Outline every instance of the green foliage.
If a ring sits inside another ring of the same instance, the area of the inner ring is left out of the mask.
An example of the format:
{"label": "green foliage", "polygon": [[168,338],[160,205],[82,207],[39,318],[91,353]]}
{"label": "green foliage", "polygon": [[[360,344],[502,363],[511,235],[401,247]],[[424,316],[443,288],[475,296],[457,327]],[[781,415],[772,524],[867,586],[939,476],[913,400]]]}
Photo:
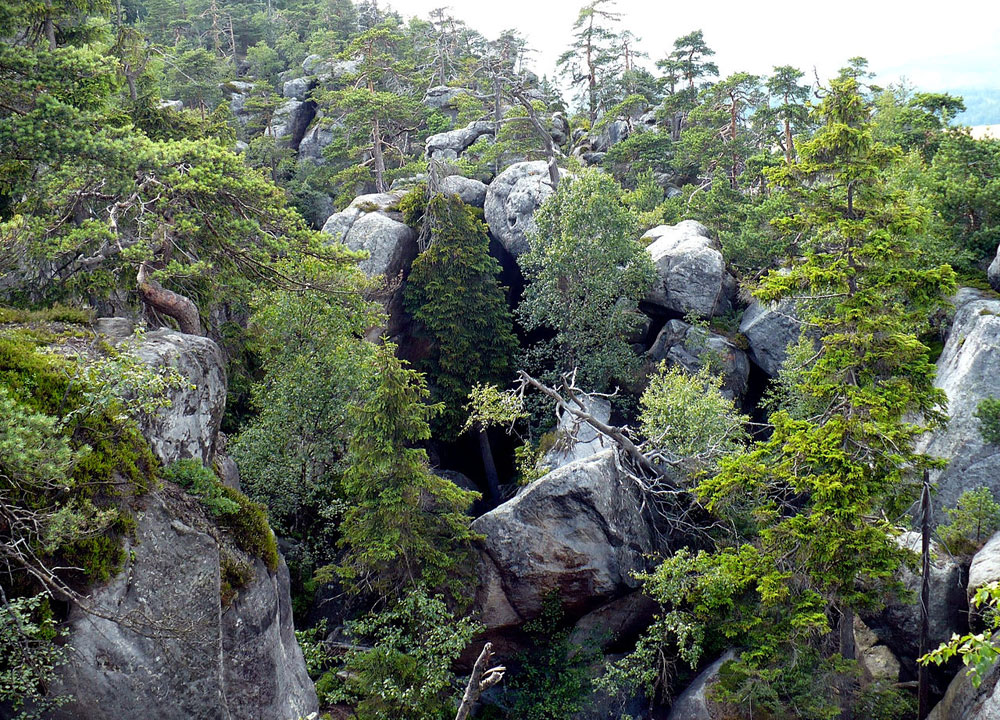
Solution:
{"label": "green foliage", "polygon": [[1000,658],[1000,649],[995,642],[993,636],[1000,628],[1000,614],[996,611],[1000,604],[1000,583],[990,583],[977,589],[971,603],[974,608],[986,608],[992,612],[987,613],[990,625],[986,632],[968,634],[961,636],[954,634],[950,640],[918,659],[921,664],[934,664],[939,666],[956,657],[960,657],[964,665],[968,667],[967,675],[976,689],[980,686],[984,677],[993,667]]}
{"label": "green foliage", "polygon": [[985,442],[992,444],[1000,444],[1000,398],[986,398],[979,403],[975,414],[980,424],[980,432]]}
{"label": "green foliage", "polygon": [[651,378],[648,386],[641,397],[639,421],[642,434],[653,447],[676,467],[682,467],[686,475],[693,477],[714,472],[720,459],[740,449],[747,440],[745,426],[749,419],[737,411],[732,400],[725,399],[721,393],[722,377],[714,375],[707,363],[693,376],[680,368],[669,368],[664,361]]}
{"label": "green foliage", "polygon": [[520,669],[511,675],[501,702],[503,717],[512,720],[568,720],[584,709],[592,688],[589,666],[600,656],[596,648],[580,647],[570,640],[572,626],[567,622],[561,602],[556,594],[545,598],[541,612],[538,617],[524,624],[523,628],[532,649],[519,655],[517,659]]}
{"label": "green foliage", "polygon": [[201,504],[232,537],[236,545],[246,553],[263,561],[270,571],[276,571],[280,562],[275,538],[267,521],[266,511],[263,506],[252,502],[243,494],[222,484],[213,471],[196,459],[182,459],[164,468],[163,479],[176,483],[198,498]]}
{"label": "green foliage", "polygon": [[367,644],[368,649],[351,649],[345,653],[338,668],[329,673],[317,683],[317,690],[328,700],[350,702],[354,707],[357,720],[442,720],[453,717],[455,712],[454,693],[455,678],[451,666],[479,628],[471,619],[454,617],[441,596],[429,594],[423,587],[415,587],[393,605],[379,613],[373,613],[349,625],[348,632],[358,645]]}
{"label": "green foliage", "polygon": [[558,358],[556,372],[578,369],[580,385],[600,392],[616,381],[628,381],[638,367],[638,360],[626,339],[639,323],[638,302],[652,286],[655,274],[650,258],[636,240],[639,234],[635,215],[622,203],[622,190],[613,179],[598,171],[584,170],[578,177],[564,180],[533,217],[537,226],[529,241],[532,249],[518,258],[529,284],[517,313],[527,331],[551,327],[556,336],[533,349],[534,356]]}
{"label": "green foliage", "polygon": [[212,470],[203,465],[199,459],[180,459],[165,467],[162,474],[163,479],[177,484],[196,497],[205,509],[215,518],[234,514],[240,511],[240,505],[224,496],[222,492],[222,486]]}
{"label": "green foliage", "polygon": [[45,323],[59,323],[57,322],[88,325],[92,320],[92,313],[88,311],[58,304],[52,307],[36,310],[30,310],[0,307],[0,324],[13,323],[22,324]]}
{"label": "green foliage", "polygon": [[430,199],[423,220],[431,226],[431,245],[414,262],[405,290],[405,306],[420,325],[420,332],[432,340],[430,356],[420,366],[428,375],[435,399],[445,403],[441,421],[445,437],[457,436],[463,420],[463,406],[475,384],[507,381],[512,373],[512,360],[517,343],[513,330],[513,320],[506,304],[504,290],[496,281],[501,269],[499,263],[490,256],[486,227],[473,210],[455,196],[438,195]]}
{"label": "green foliage", "polygon": [[465,511],[476,495],[460,489],[449,481],[430,472],[425,451],[413,445],[430,437],[429,420],[441,407],[424,404],[429,394],[419,374],[406,368],[393,354],[394,346],[386,344],[376,348],[373,369],[377,382],[371,394],[351,410],[355,419],[349,444],[343,486],[347,505],[340,527],[340,545],[345,552],[337,568],[342,578],[354,589],[368,589],[388,597],[420,583],[436,590],[445,589],[456,595],[463,591],[471,533]]}
{"label": "green foliage", "polygon": [[985,486],[974,490],[967,490],[962,493],[955,507],[944,510],[949,522],[938,527],[937,532],[951,554],[974,554],[1000,527],[1000,504],[997,503],[991,490]]}
{"label": "green foliage", "polygon": [[9,601],[5,598],[0,608],[0,703],[13,713],[12,720],[32,720],[43,717],[47,712],[67,702],[70,697],[49,695],[47,691],[55,676],[55,670],[67,662],[67,648],[53,641],[67,634],[57,628],[49,606],[50,595],[39,594],[32,597],[17,598]]}

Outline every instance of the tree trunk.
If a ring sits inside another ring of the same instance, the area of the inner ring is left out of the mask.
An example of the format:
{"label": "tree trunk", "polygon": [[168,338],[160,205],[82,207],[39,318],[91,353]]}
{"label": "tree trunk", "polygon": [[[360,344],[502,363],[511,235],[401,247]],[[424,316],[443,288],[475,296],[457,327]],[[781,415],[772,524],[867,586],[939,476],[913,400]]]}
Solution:
{"label": "tree trunk", "polygon": [[[929,473],[925,469],[921,497],[922,563],[920,600],[921,622],[919,644],[919,657],[929,652],[929,638],[930,634],[929,619],[930,584],[929,580],[930,572],[930,550],[931,516],[930,489]],[[918,666],[918,720],[924,720],[930,712],[929,668],[921,662]]]}
{"label": "tree trunk", "polygon": [[[842,608],[839,627],[840,655],[846,660],[856,660],[856,647],[854,631],[854,612],[847,608]],[[853,720],[853,679],[849,676],[840,678],[840,699],[841,711],[840,716],[841,720]]]}
{"label": "tree trunk", "polygon": [[45,6],[46,12],[44,22],[44,29],[50,51],[55,51],[57,47],[55,35],[54,23],[52,17],[52,4],[51,0],[45,0]]}
{"label": "tree trunk", "polygon": [[480,426],[478,434],[479,445],[488,486],[491,501],[494,506],[499,505],[500,501],[500,495],[499,476],[495,465],[490,442],[487,431]]}
{"label": "tree trunk", "polygon": [[143,301],[156,310],[175,319],[181,332],[194,335],[202,335],[198,308],[192,300],[184,296],[164,288],[155,280],[148,277],[147,265],[143,263],[140,267],[137,278],[138,291]]}
{"label": "tree trunk", "polygon": [[385,165],[379,120],[376,116],[373,121],[373,152],[375,177],[377,192],[382,193],[386,192],[386,186],[384,178],[385,170]]}
{"label": "tree trunk", "polygon": [[482,692],[501,681],[506,669],[502,666],[486,669],[492,658],[492,643],[486,643],[476,662],[462,698],[456,716],[456,720],[467,720],[472,710],[481,697]]}
{"label": "tree trunk", "polygon": [[793,154],[793,141],[790,121],[786,118],[784,121],[785,149],[786,163],[791,165]]}

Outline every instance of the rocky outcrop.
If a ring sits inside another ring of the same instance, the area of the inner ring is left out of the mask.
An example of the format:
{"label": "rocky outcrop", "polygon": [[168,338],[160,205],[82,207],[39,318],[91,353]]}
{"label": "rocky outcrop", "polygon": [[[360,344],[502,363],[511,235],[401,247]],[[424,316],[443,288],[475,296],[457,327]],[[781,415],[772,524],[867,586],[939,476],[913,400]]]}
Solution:
{"label": "rocky outcrop", "polygon": [[[318,709],[316,696],[293,632],[288,571],[282,560],[274,573],[262,561],[243,552],[193,498],[168,482],[162,487],[131,501],[135,531],[124,539],[124,567],[107,583],[91,588],[83,603],[71,605],[67,619],[69,662],[59,670],[54,693],[72,696],[72,701],[51,716],[60,720],[115,720],[138,717],[154,720],[179,720],[193,717],[224,720],[297,720]],[[207,464],[230,465],[219,430],[226,390],[222,353],[211,339],[166,330],[147,333],[135,352],[153,368],[174,367],[189,382],[172,393],[172,405],[141,428],[158,458],[166,465],[182,458],[196,458]],[[94,330],[113,343],[132,337],[133,323],[125,318],[106,318],[94,322]],[[238,469],[229,466],[229,483],[238,484]]]}
{"label": "rocky outcrop", "polygon": [[543,161],[530,161],[513,164],[499,174],[488,187],[484,208],[486,220],[491,233],[511,255],[516,256],[529,250],[528,236],[534,229],[533,215],[545,199],[554,192],[549,182],[548,164]]}
{"label": "rocky outcrop", "polygon": [[787,348],[798,341],[801,330],[801,324],[796,316],[794,301],[787,300],[781,301],[772,307],[766,306],[756,300],[744,311],[738,331],[747,338],[750,359],[766,373],[772,377],[776,377],[787,356]]}
{"label": "rocky outcrop", "polygon": [[[887,646],[911,674],[916,672],[915,658],[919,656],[920,609],[919,602],[921,575],[905,567],[900,570],[900,579],[904,587],[911,595],[907,602],[896,600],[875,615],[862,618],[877,636],[880,644]],[[962,568],[937,543],[932,543],[931,551],[929,620],[930,624],[930,646],[935,647],[965,627],[966,602]],[[896,541],[902,546],[919,555],[921,548],[921,535],[916,532],[905,532]]]}
{"label": "rocky outcrop", "polygon": [[476,605],[481,621],[490,631],[518,625],[538,615],[547,596],[557,594],[570,617],[578,617],[600,605],[634,590],[639,583],[632,574],[649,567],[650,557],[657,545],[654,529],[644,518],[637,490],[618,471],[613,451],[607,450],[554,471],[537,480],[512,499],[474,521],[471,529],[484,537],[479,544],[480,563]]}
{"label": "rocky outcrop", "polygon": [[710,700],[707,693],[712,684],[716,681],[721,668],[727,662],[735,658],[735,652],[729,651],[704,669],[676,700],[672,705],[668,720],[722,720],[726,715],[718,704]]}
{"label": "rocky outcrop", "polygon": [[370,255],[359,263],[359,268],[371,277],[381,276],[394,277],[405,269],[417,254],[416,233],[402,222],[397,207],[404,191],[359,196],[344,210],[329,217],[321,230],[337,241],[342,242],[352,250],[365,251]]}
{"label": "rocky outcrop", "polygon": [[226,608],[221,604],[221,550],[199,511],[183,498],[166,493],[147,496],[136,514],[137,528],[134,540],[127,540],[126,567],[113,580],[89,594],[88,605],[107,618],[72,607],[68,621],[71,661],[61,669],[55,690],[75,699],[52,716],[61,720],[96,720],[140,717],[152,720],[185,720],[193,717],[224,720],[251,719],[295,720],[317,710],[316,696],[293,632],[287,568],[282,564],[274,575],[259,561],[254,564],[254,578]]}
{"label": "rocky outcrop", "polygon": [[888,647],[881,643],[877,635],[859,618],[855,616],[854,623],[854,632],[856,651],[856,655],[859,665],[867,680],[874,681],[884,681],[894,683],[899,680],[901,666],[899,661]]}
{"label": "rocky outcrop", "polygon": [[312,103],[289,98],[274,111],[270,124],[264,133],[280,141],[284,141],[289,147],[297,148],[315,114],[315,108]]}
{"label": "rocky outcrop", "polygon": [[[960,670],[949,685],[942,699],[932,710],[926,720],[995,720],[1000,717],[1000,663],[997,663],[987,672],[981,676],[981,683],[977,689],[964,669]],[[994,636],[992,640],[996,643],[1000,642],[1000,636]]]}
{"label": "rocky outcrop", "polygon": [[704,225],[695,221],[687,220],[672,226],[662,225],[649,230],[641,240],[648,243],[647,250],[657,270],[658,279],[646,301],[664,310],[682,315],[692,313],[701,317],[709,317],[730,312],[736,289],[735,279],[726,269],[719,244],[713,239]]}
{"label": "rocky outcrop", "polygon": [[627,138],[629,134],[629,125],[625,120],[619,118],[608,122],[603,126],[599,132],[591,136],[589,140],[591,150],[596,153],[605,153],[611,146],[620,142]]}
{"label": "rocky outcrop", "polygon": [[1000,246],[998,246],[996,257],[989,266],[987,274],[989,282],[993,289],[1000,292]]}
{"label": "rocky outcrop", "polygon": [[995,495],[1000,493],[1000,446],[987,444],[980,433],[979,421],[975,416],[979,403],[987,398],[1000,396],[1000,301],[980,291],[962,288],[954,299],[956,311],[943,352],[937,362],[935,385],[947,393],[949,420],[947,426],[927,434],[917,445],[917,450],[950,461],[943,471],[932,472],[932,478],[938,489],[934,502],[940,507],[954,506],[963,491],[984,487],[990,488]]}
{"label": "rocky outcrop", "polygon": [[442,193],[458,195],[462,201],[468,205],[480,208],[484,207],[488,187],[480,181],[458,175],[450,175],[441,180],[440,189]]}
{"label": "rocky outcrop", "polygon": [[[595,430],[592,426],[584,422],[580,422],[569,411],[558,417],[557,426],[553,432],[555,439],[554,445],[544,454],[541,464],[550,470],[554,470],[612,447],[613,443]],[[585,396],[583,402],[585,411],[591,414],[600,422],[608,423],[611,415],[611,404],[606,398]]]}
{"label": "rocky outcrop", "polygon": [[459,88],[444,86],[437,86],[428,88],[421,103],[432,110],[440,112],[454,122],[458,116],[458,107],[456,101],[458,97],[464,94],[469,96],[472,92],[465,88]]}
{"label": "rocky outcrop", "polygon": [[322,165],[326,163],[322,152],[333,140],[334,135],[329,123],[320,111],[316,116],[299,144],[297,158],[299,162],[308,161],[316,165]]}
{"label": "rocky outcrop", "polygon": [[739,399],[747,392],[750,365],[746,354],[726,338],[699,327],[695,327],[680,320],[670,320],[662,329],[647,354],[652,370],[663,360],[670,366],[678,366],[695,373],[707,363],[717,366],[723,372],[723,394],[730,399]]}
{"label": "rocky outcrop", "polygon": [[309,92],[311,84],[308,78],[301,77],[294,78],[283,83],[282,92],[284,98],[305,101]]}
{"label": "rocky outcrop", "polygon": [[987,542],[974,556],[970,566],[967,587],[968,596],[973,596],[978,588],[994,582],[1000,581],[1000,533],[996,533]]}
{"label": "rocky outcrop", "polygon": [[570,127],[569,122],[563,114],[556,112],[551,117],[550,134],[555,145],[560,146],[564,145],[569,140]]}
{"label": "rocky outcrop", "polygon": [[494,123],[486,121],[475,121],[465,127],[433,135],[427,139],[425,153],[427,158],[432,160],[447,161],[454,161],[469,147],[482,136],[494,134],[495,128]]}
{"label": "rocky outcrop", "polygon": [[218,345],[209,338],[184,334],[166,328],[146,333],[136,352],[152,369],[174,368],[189,386],[173,389],[170,394],[171,404],[143,422],[143,431],[156,455],[164,465],[186,458],[197,458],[209,466],[215,457],[216,440],[225,409],[226,393],[226,378],[222,353]]}

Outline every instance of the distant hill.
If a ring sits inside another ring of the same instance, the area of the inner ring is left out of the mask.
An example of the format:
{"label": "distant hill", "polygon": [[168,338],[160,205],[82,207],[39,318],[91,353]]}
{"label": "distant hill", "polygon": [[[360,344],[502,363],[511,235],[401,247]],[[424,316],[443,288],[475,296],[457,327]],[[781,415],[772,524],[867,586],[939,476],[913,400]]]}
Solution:
{"label": "distant hill", "polygon": [[949,93],[963,97],[967,110],[956,118],[957,123],[970,126],[991,125],[1000,124],[1000,88],[963,88],[961,89],[947,89]]}

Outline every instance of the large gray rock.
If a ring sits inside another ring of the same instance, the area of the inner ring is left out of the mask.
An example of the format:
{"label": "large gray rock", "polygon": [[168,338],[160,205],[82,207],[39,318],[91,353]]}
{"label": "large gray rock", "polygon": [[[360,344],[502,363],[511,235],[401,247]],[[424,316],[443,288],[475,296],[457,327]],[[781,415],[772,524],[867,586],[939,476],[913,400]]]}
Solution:
{"label": "large gray rock", "polygon": [[305,101],[310,88],[310,82],[308,78],[299,77],[284,82],[282,89],[282,94],[285,98]]}
{"label": "large gray rock", "polygon": [[935,503],[939,506],[954,506],[963,491],[984,487],[990,488],[996,495],[1000,494],[1000,446],[987,444],[981,436],[979,421],[975,416],[979,403],[986,398],[1000,397],[1000,301],[980,291],[962,288],[954,299],[956,311],[944,349],[937,363],[935,386],[944,390],[947,395],[949,419],[947,426],[927,434],[917,445],[917,450],[950,461],[946,469],[931,474],[938,487]]}
{"label": "large gray rock", "polygon": [[629,125],[624,119],[616,119],[605,124],[601,130],[596,134],[590,137],[590,147],[593,152],[603,153],[607,151],[611,146],[620,142],[627,138],[629,134]]}
{"label": "large gray rock", "polygon": [[727,271],[719,244],[713,239],[705,226],[695,221],[687,220],[672,226],[662,225],[647,231],[642,239],[649,243],[646,248],[657,270],[659,280],[646,300],[666,310],[684,315],[691,313],[703,317],[725,314],[731,310],[736,288],[735,278]]}
{"label": "large gray rock", "polygon": [[398,204],[405,191],[360,195],[344,210],[329,217],[321,230],[351,249],[368,252],[369,256],[358,264],[369,277],[383,276],[393,277],[404,270],[417,254],[416,233],[401,221]]}
{"label": "large gray rock", "polygon": [[720,720],[727,716],[720,707],[709,699],[707,693],[712,684],[716,681],[721,668],[725,663],[735,658],[735,653],[730,650],[703,670],[672,704],[668,720]]}
{"label": "large gray rock", "polygon": [[435,86],[427,90],[422,100],[422,104],[431,109],[440,112],[454,122],[458,116],[457,98],[462,95],[472,95],[471,91],[465,88],[459,88],[444,86]]}
{"label": "large gray rock", "polygon": [[750,365],[746,354],[726,338],[698,327],[693,326],[680,320],[670,320],[662,329],[646,355],[653,365],[665,360],[669,366],[680,366],[692,373],[698,371],[706,362],[717,365],[723,376],[723,394],[730,399],[740,399],[747,391]]}
{"label": "large gray rock", "polygon": [[210,466],[215,456],[217,436],[225,408],[226,396],[226,377],[223,355],[218,345],[209,338],[185,334],[166,328],[147,333],[136,351],[139,357],[153,369],[173,368],[192,386],[173,389],[170,394],[171,405],[142,422],[142,429],[156,455],[164,465],[186,458],[196,458]]}
{"label": "large gray rock", "polygon": [[787,356],[787,348],[798,341],[801,331],[801,324],[796,315],[794,301],[784,300],[772,307],[766,306],[755,300],[744,312],[740,324],[739,331],[748,339],[750,359],[759,367],[772,377],[776,377]]}
{"label": "large gray rock", "polygon": [[321,55],[313,54],[308,56],[303,60],[302,67],[303,73],[308,76],[315,76],[317,81],[321,82],[339,78],[356,73],[359,65],[359,60],[338,60],[324,59]]}
{"label": "large gray rock", "polygon": [[[927,720],[995,720],[1000,717],[1000,663],[996,663],[989,671],[982,676],[980,686],[976,689],[963,666],[949,685],[942,699],[929,714]],[[992,639],[994,643],[1000,642],[1000,635],[995,635]]]}
{"label": "large gray rock", "polygon": [[70,660],[61,670],[54,691],[75,698],[52,716],[61,720],[116,720],[141,717],[153,720],[185,720],[193,717],[224,720],[296,720],[318,709],[317,699],[293,632],[287,568],[282,564],[274,575],[259,561],[254,561],[254,578],[227,608],[221,605],[220,546],[213,537],[200,510],[179,496],[148,495],[136,515],[137,527],[134,540],[126,540],[126,567],[107,584],[92,590],[86,602],[98,615],[73,606],[68,617]]}
{"label": "large gray rock", "polygon": [[533,214],[554,191],[550,184],[548,166],[545,161],[530,161],[513,164],[499,174],[488,187],[484,208],[486,221],[493,236],[515,257],[529,250],[528,237],[534,228]]}
{"label": "large gray rock", "polygon": [[[591,456],[603,450],[613,448],[613,443],[594,429],[590,424],[583,422],[567,411],[557,418],[557,426],[553,432],[555,436],[555,443],[544,455],[541,464],[547,467],[550,471]],[[611,412],[611,404],[606,398],[585,396],[583,400],[585,411],[591,414],[598,420],[604,423],[609,423]]]}
{"label": "large gray rock", "polygon": [[314,107],[309,103],[290,98],[277,108],[272,116],[271,123],[264,133],[273,137],[277,140],[284,141],[294,147],[301,141],[315,113]]}
{"label": "large gray rock", "polygon": [[555,145],[560,146],[564,145],[569,140],[570,127],[569,123],[565,116],[561,113],[554,113],[551,117],[551,121],[550,134]]}
{"label": "large gray rock", "polygon": [[637,588],[634,572],[648,569],[656,544],[655,530],[644,518],[637,489],[619,473],[613,450],[607,450],[551,472],[527,487],[517,496],[475,520],[472,530],[484,537],[479,545],[480,562],[476,606],[488,631],[518,625],[539,615],[546,597],[555,592],[572,618]]}
{"label": "large gray rock", "polygon": [[442,193],[458,195],[464,203],[474,207],[483,208],[488,187],[480,181],[458,175],[451,175],[446,177],[441,181],[440,188]]}
{"label": "large gray rock", "polygon": [[443,161],[451,161],[456,159],[481,136],[494,134],[495,124],[488,121],[475,121],[465,127],[432,135],[427,139],[425,154],[428,159]]}
{"label": "large gray rock", "polygon": [[[913,660],[919,656],[920,609],[919,596],[922,580],[920,574],[905,567],[900,570],[900,580],[911,596],[907,602],[899,600],[890,603],[876,615],[863,617],[864,622],[877,636],[880,644],[887,646],[898,659],[906,665],[909,672],[917,671]],[[953,633],[961,631],[965,626],[966,603],[962,567],[933,542],[931,548],[929,620],[930,624],[930,646],[934,647],[950,638]],[[907,531],[897,538],[898,545],[918,554],[921,550],[921,534]]]}
{"label": "large gray rock", "polygon": [[998,246],[996,257],[989,266],[987,274],[990,285],[1000,293],[1000,246]]}
{"label": "large gray rock", "polygon": [[973,596],[976,590],[983,586],[1000,580],[1000,531],[992,536],[989,540],[974,556],[970,566],[967,587],[968,596]]}

